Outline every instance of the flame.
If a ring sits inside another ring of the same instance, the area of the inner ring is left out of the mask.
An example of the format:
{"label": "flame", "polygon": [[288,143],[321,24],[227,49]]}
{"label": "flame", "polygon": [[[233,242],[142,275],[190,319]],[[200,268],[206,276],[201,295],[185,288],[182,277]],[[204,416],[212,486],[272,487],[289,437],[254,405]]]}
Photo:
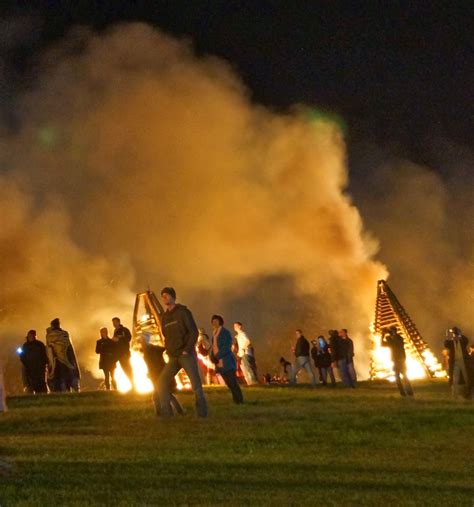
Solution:
{"label": "flame", "polygon": [[[130,361],[131,363],[133,374],[133,386],[118,362],[115,372],[115,378],[117,385],[117,390],[122,393],[127,393],[133,389],[140,394],[145,394],[153,392],[153,385],[148,375],[148,369],[146,364],[140,351],[133,349],[132,348]],[[184,371],[182,369],[175,377],[178,390],[188,389],[192,388],[187,375],[183,375]],[[168,359],[165,353],[164,358],[167,363]]]}
{"label": "flame", "polygon": [[[376,333],[372,333],[373,344],[372,357],[372,378],[379,379],[386,379],[392,382],[395,381],[390,349],[381,345],[381,336]],[[414,347],[409,344],[405,343],[407,375],[410,380],[421,379],[425,379],[429,377],[421,361],[419,356]],[[421,355],[425,364],[434,374],[435,378],[445,378],[447,375],[442,366],[430,350],[424,350]]]}

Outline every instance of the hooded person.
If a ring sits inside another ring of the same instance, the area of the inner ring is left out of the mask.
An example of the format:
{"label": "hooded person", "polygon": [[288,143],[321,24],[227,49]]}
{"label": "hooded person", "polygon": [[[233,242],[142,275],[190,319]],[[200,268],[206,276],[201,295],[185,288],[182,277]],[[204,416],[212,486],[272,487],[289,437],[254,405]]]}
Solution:
{"label": "hooded person", "polygon": [[25,343],[21,347],[20,359],[23,365],[26,384],[30,393],[47,393],[48,391],[46,381],[46,371],[48,363],[48,357],[44,343],[37,339],[37,334],[35,330],[29,330],[27,334]]}
{"label": "hooded person", "polygon": [[469,399],[471,390],[471,381],[472,377],[469,371],[470,365],[468,348],[469,344],[468,338],[464,336],[459,328],[455,326],[448,330],[448,339],[444,342],[445,347],[448,351],[449,374],[453,397],[462,396]]}
{"label": "hooded person", "polygon": [[46,331],[46,340],[48,359],[49,364],[48,369],[48,376],[52,391],[57,392],[64,392],[72,390],[79,391],[79,386],[80,372],[71,340],[68,332],[60,328],[60,319],[56,318],[51,321],[51,325]]}

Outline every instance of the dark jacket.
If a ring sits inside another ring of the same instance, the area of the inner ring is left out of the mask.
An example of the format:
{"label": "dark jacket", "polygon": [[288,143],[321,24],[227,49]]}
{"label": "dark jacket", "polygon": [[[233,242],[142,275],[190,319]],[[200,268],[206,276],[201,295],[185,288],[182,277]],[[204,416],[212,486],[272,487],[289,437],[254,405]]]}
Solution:
{"label": "dark jacket", "polygon": [[329,337],[329,345],[331,356],[332,363],[342,359],[345,358],[343,349],[342,338],[338,336],[336,331],[336,333],[331,333]]}
{"label": "dark jacket", "polygon": [[[448,367],[449,371],[448,374],[451,383],[452,380],[454,367],[455,353],[455,344],[453,339],[447,339],[444,343],[445,348],[448,350]],[[465,363],[467,370],[469,367],[469,360],[468,347],[469,341],[467,337],[462,334],[459,340],[462,348],[463,359]]]}
{"label": "dark jacket", "polygon": [[174,308],[170,311],[168,310],[161,315],[161,325],[163,334],[165,338],[165,347],[167,354],[171,357],[178,357],[184,352],[190,354],[194,354],[198,335],[198,330],[191,312],[185,305],[176,304]]}
{"label": "dark jacket", "polygon": [[309,357],[310,353],[310,345],[307,339],[302,335],[298,339],[295,345],[295,357]]}
{"label": "dark jacket", "polygon": [[99,362],[99,368],[108,371],[114,369],[118,358],[117,351],[118,347],[118,343],[109,338],[100,338],[96,343],[96,347],[95,352],[100,355]]}
{"label": "dark jacket", "polygon": [[223,327],[222,326],[219,333],[216,338],[217,349],[217,353],[212,352],[211,355],[212,360],[216,362],[218,361],[222,361],[222,365],[217,368],[218,373],[225,373],[231,371],[235,371],[237,366],[235,357],[232,351],[233,338],[229,330]]}
{"label": "dark jacket", "polygon": [[125,356],[130,356],[130,348],[131,334],[129,329],[120,324],[114,331],[113,337],[119,339],[116,343],[117,347],[117,354],[119,358]]}
{"label": "dark jacket", "polygon": [[22,352],[20,356],[21,361],[29,374],[42,374],[44,377],[45,370],[48,363],[48,357],[46,352],[46,348],[43,342],[36,339],[32,341],[26,341],[22,347]]}
{"label": "dark jacket", "polygon": [[314,364],[316,368],[327,368],[331,366],[331,356],[329,352],[328,347],[320,348],[313,346],[311,349],[311,354]]}
{"label": "dark jacket", "polygon": [[395,363],[404,363],[406,359],[406,354],[404,346],[404,342],[403,337],[398,334],[394,335],[396,336],[387,335],[382,338],[381,344],[382,346],[390,348],[391,352],[392,361]]}

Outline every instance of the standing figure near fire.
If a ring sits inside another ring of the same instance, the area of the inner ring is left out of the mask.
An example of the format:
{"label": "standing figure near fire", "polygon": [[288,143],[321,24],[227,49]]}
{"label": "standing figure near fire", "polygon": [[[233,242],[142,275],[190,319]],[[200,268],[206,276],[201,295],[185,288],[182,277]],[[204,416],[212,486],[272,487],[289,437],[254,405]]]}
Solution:
{"label": "standing figure near fire", "polygon": [[115,377],[115,371],[117,359],[117,343],[112,340],[108,335],[108,329],[104,327],[100,329],[100,338],[96,343],[95,353],[100,355],[99,362],[99,368],[103,371],[106,390],[110,390],[110,382],[115,391],[117,388]]}
{"label": "standing figure near fire", "polygon": [[331,383],[331,387],[335,387],[336,383],[334,373],[331,364],[331,356],[327,342],[323,336],[319,336],[317,340],[312,341],[311,355],[315,366],[318,370],[319,374],[319,379],[323,386],[327,386],[327,377],[329,376]]}
{"label": "standing figure near fire", "polygon": [[[403,337],[397,333],[397,326],[391,326],[382,338],[381,345],[390,348],[396,382],[401,396],[413,396],[413,390],[407,375],[406,356]],[[403,381],[401,378],[403,375]]]}
{"label": "standing figure near fire", "polygon": [[25,342],[21,348],[20,359],[23,364],[28,392],[33,393],[47,393],[46,375],[48,362],[48,357],[44,343],[37,339],[37,335],[35,330],[30,330],[27,334]]}
{"label": "standing figure near fire", "polygon": [[56,318],[51,321],[51,325],[46,332],[46,341],[49,364],[49,380],[51,384],[51,390],[55,392],[63,392],[72,390],[79,391],[79,385],[80,373],[73,346],[68,332],[60,328],[60,319]]}
{"label": "standing figure near fire", "polygon": [[329,346],[331,353],[332,367],[333,369],[337,367],[341,380],[346,387],[355,388],[355,383],[351,373],[350,364],[353,360],[353,347],[351,348],[351,342],[340,336],[337,330],[329,330]]}
{"label": "standing figure near fire", "polygon": [[234,403],[239,404],[243,403],[243,397],[241,389],[236,376],[236,372],[237,366],[236,359],[232,351],[232,345],[233,341],[232,336],[229,330],[223,327],[224,321],[220,315],[213,315],[211,319],[211,324],[213,331],[213,345],[211,353],[211,359],[216,365],[216,373],[220,374],[232,394]]}
{"label": "standing figure near fire", "polygon": [[[164,369],[166,364],[163,355],[165,348],[158,345],[150,344],[150,335],[144,335],[139,338],[139,341],[144,360],[148,370],[148,375],[153,385],[153,401],[156,415],[159,416],[161,412],[161,405],[159,395],[159,381],[161,374]],[[184,410],[177,398],[171,392],[170,397],[170,412],[173,408],[179,415],[184,415]],[[175,378],[173,376],[170,387],[170,391],[175,391],[177,386]]]}
{"label": "standing figure near fire", "polygon": [[185,370],[188,376],[195,395],[196,409],[198,417],[207,417],[207,403],[202,386],[195,347],[198,335],[198,330],[191,312],[186,306],[176,303],[176,293],[173,287],[164,287],[161,292],[161,297],[166,310],[161,316],[161,327],[165,342],[165,347],[169,360],[160,376],[159,385],[159,397],[161,406],[160,417],[172,417],[170,405],[171,401],[170,387],[173,379],[181,368]]}
{"label": "standing figure near fire", "polygon": [[254,351],[251,342],[243,328],[242,322],[235,322],[234,325],[235,336],[238,348],[237,354],[240,359],[242,371],[247,384],[248,385],[253,385],[258,384],[258,378],[256,372],[256,363],[254,355]]}
{"label": "standing figure near fire", "polygon": [[343,328],[338,333],[340,337],[344,340],[344,344],[346,352],[347,364],[347,369],[354,388],[356,386],[357,376],[354,364],[354,345],[353,341],[348,334],[348,330]]}
{"label": "standing figure near fire", "polygon": [[128,378],[131,384],[133,385],[133,373],[130,358],[131,357],[130,348],[131,335],[130,330],[121,324],[121,319],[115,316],[112,320],[114,328],[114,332],[112,340],[116,343],[117,359],[123,371]]}
{"label": "standing figure near fire", "polygon": [[469,370],[470,363],[468,349],[469,341],[467,337],[463,335],[458,327],[454,327],[448,330],[448,339],[444,342],[445,347],[448,351],[449,365],[449,374],[453,397],[457,398],[460,394],[465,398],[469,398],[471,394],[471,387],[470,383],[471,377]]}
{"label": "standing figure near fire", "polygon": [[306,370],[311,379],[312,386],[315,387],[317,383],[316,378],[312,369],[310,359],[310,345],[308,341],[304,336],[301,329],[297,329],[295,332],[297,340],[294,348],[295,358],[295,363],[292,370],[290,381],[290,385],[295,385],[298,373],[302,369]]}

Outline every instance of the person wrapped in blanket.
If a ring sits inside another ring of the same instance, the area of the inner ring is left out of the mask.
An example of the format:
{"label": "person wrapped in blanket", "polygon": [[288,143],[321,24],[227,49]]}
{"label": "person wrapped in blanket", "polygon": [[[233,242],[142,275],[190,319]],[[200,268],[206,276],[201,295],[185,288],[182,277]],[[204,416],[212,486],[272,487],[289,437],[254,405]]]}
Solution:
{"label": "person wrapped in blanket", "polygon": [[48,383],[51,391],[57,392],[80,391],[80,371],[73,346],[68,332],[60,328],[60,319],[56,318],[51,321],[51,325],[46,331],[46,340],[48,360]]}

